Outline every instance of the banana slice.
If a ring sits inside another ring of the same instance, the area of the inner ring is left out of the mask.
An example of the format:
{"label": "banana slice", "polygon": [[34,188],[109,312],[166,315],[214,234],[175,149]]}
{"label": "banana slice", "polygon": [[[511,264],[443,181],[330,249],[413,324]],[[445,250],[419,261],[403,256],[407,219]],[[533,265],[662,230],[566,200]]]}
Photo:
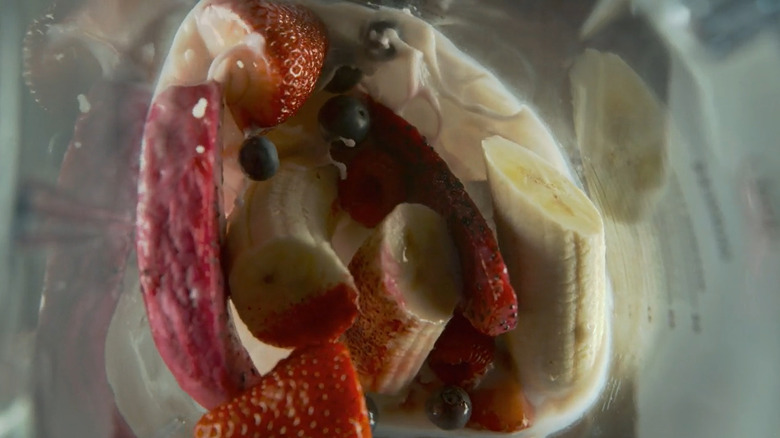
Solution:
{"label": "banana slice", "polygon": [[249,248],[260,246],[277,239],[293,235],[295,239],[313,244],[327,242],[332,236],[336,222],[336,217],[332,207],[337,195],[337,186],[338,170],[333,166],[309,167],[283,161],[276,175],[268,181],[251,183],[247,188],[228,224],[227,253],[227,264],[229,272],[235,258]]}
{"label": "banana slice", "polygon": [[649,215],[655,206],[667,179],[667,147],[668,117],[665,110],[641,78],[617,55],[588,49],[576,61],[570,72],[571,91],[573,102],[573,112],[576,135],[583,161],[583,170],[589,191],[605,216],[623,222],[634,223]]}
{"label": "banana slice", "polygon": [[538,156],[519,145],[500,137],[490,137],[483,142],[489,184],[493,199],[499,245],[504,256],[513,285],[518,294],[518,327],[506,335],[509,349],[518,368],[521,381],[529,394],[559,394],[570,389],[592,372],[605,344],[606,332],[605,248],[603,223],[599,213],[587,196],[568,179]]}
{"label": "banana slice", "polygon": [[[240,317],[255,337],[268,344],[284,348],[334,340],[344,332],[357,315],[357,292],[350,274],[329,243],[334,227],[333,203],[336,195],[337,170],[331,166],[310,168],[287,163],[282,165],[275,176],[268,181],[251,185],[246,192],[243,205],[237,208],[231,220],[227,241],[227,265],[232,300]],[[327,308],[327,316],[322,315],[322,308]]]}
{"label": "banana slice", "polygon": [[358,250],[349,265],[360,293],[360,315],[344,337],[365,389],[382,394],[394,394],[404,388],[416,375],[454,311],[461,286],[457,251],[450,237],[445,220],[430,208],[417,204],[401,204],[394,209]]}

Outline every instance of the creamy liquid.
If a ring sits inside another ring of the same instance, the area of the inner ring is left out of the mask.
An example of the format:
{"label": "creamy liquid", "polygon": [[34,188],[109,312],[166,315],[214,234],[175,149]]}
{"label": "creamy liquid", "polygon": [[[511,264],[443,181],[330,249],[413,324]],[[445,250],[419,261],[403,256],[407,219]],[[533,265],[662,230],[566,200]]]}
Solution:
{"label": "creamy liquid", "polygon": [[[414,124],[448,163],[452,170],[463,182],[485,217],[492,223],[492,204],[486,188],[486,171],[481,146],[482,140],[493,135],[500,135],[533,151],[567,176],[572,177],[567,162],[549,131],[532,109],[513,96],[494,75],[457,49],[447,38],[425,22],[404,11],[369,8],[347,3],[326,5],[305,1],[325,22],[330,32],[331,46],[346,56],[329,67],[342,63],[356,64],[366,72],[361,88]],[[107,344],[109,376],[121,410],[136,433],[170,425],[171,419],[180,419],[187,424],[203,412],[177,386],[167,369],[151,375],[143,370],[164,368],[148,334],[148,326],[137,322],[143,313],[140,295],[135,284],[125,294],[110,329]],[[608,367],[611,333],[608,329],[600,357],[591,375],[570,392],[552,397],[537,394],[532,397],[536,412],[534,425],[514,436],[543,436],[566,427],[582,415],[595,400],[603,387]],[[215,56],[200,36],[209,23],[195,22],[192,12],[177,35],[172,51],[163,69],[158,89],[173,83],[197,83],[207,79]],[[382,423],[377,431],[378,436],[450,436],[454,433],[439,430],[427,420],[421,408],[413,413],[395,411],[390,400],[381,405]],[[365,58],[359,45],[361,29],[367,22],[379,19],[398,22],[399,33],[390,36],[398,55],[390,61],[374,62]],[[242,138],[228,118],[223,125],[226,156],[226,200],[236,199],[242,189],[242,179],[235,165],[234,154]],[[288,352],[258,343],[236,317],[239,334],[261,373],[268,370]],[[347,261],[366,234],[359,232],[341,232],[335,249]],[[322,141],[309,135],[301,137],[312,150],[328,150]],[[459,436],[481,436],[484,432],[462,430],[454,432]],[[343,230],[355,229],[354,223],[345,218],[339,228]],[[117,373],[119,368],[136,368],[142,372]],[[132,318],[133,330],[119,329],[128,325],[128,318]],[[116,355],[124,358],[121,365],[110,359]],[[146,408],[148,398],[155,400],[154,408]],[[160,407],[168,399],[170,410]]]}

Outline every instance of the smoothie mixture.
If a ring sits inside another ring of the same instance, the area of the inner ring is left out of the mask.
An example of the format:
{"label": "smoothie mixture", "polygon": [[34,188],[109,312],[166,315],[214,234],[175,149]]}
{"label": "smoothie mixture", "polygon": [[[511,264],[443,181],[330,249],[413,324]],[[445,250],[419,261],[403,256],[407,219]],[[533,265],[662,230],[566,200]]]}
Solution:
{"label": "smoothie mixture", "polygon": [[350,2],[281,4],[265,1],[205,0],[198,3],[181,23],[160,73],[145,126],[140,169],[136,236],[138,266],[117,308],[106,345],[107,371],[120,411],[138,437],[183,427],[197,436],[407,436],[479,436],[491,431],[516,436],[543,436],[569,426],[589,408],[604,386],[610,347],[610,299],[605,271],[604,229],[599,212],[580,189],[552,135],[536,114],[489,72],[411,11],[364,6]]}

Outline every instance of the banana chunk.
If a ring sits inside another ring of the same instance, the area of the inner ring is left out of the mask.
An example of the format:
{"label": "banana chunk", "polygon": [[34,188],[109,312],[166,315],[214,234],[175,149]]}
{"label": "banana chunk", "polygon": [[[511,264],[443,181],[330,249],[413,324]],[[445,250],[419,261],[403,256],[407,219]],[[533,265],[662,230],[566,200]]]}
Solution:
{"label": "banana chunk", "polygon": [[404,388],[416,375],[452,315],[459,297],[461,282],[456,249],[443,218],[430,208],[417,204],[400,204],[388,215],[356,253],[349,265],[360,293],[360,316],[345,334],[344,338],[360,376],[361,383],[367,390],[385,394],[394,394]]}
{"label": "banana chunk", "polygon": [[283,164],[275,176],[268,181],[251,185],[244,196],[243,205],[236,210],[229,226],[227,244],[227,265],[232,300],[239,316],[254,336],[265,343],[282,348],[290,348],[337,339],[351,324],[357,315],[357,291],[349,271],[336,254],[329,241],[334,229],[334,211],[332,207],[336,194],[337,170],[331,166],[310,168],[293,164]]}
{"label": "banana chunk", "polygon": [[592,373],[606,343],[607,324],[604,226],[599,212],[584,193],[571,181],[532,152],[515,143],[500,137],[492,137],[483,141],[489,185],[493,199],[499,245],[504,256],[513,285],[518,294],[518,328],[506,335],[509,350],[517,366],[521,381],[529,394],[561,394],[572,388]]}
{"label": "banana chunk", "polygon": [[577,58],[570,72],[570,78],[575,132],[581,155],[588,158],[583,163],[584,176],[590,192],[605,217],[626,223],[635,223],[650,216],[655,208],[667,182],[669,173],[668,146],[669,121],[666,110],[639,75],[617,55],[589,49]]}

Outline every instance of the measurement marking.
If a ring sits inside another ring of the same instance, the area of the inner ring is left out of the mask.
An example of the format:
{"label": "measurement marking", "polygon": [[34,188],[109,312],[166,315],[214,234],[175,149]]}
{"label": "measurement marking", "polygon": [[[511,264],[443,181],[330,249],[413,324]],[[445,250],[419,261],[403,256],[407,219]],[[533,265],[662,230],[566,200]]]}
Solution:
{"label": "measurement marking", "polygon": [[780,217],[775,206],[772,194],[775,190],[773,182],[769,177],[763,176],[759,176],[753,182],[752,187],[749,187],[748,200],[751,206],[755,211],[757,217],[756,220],[762,235],[768,236],[770,241],[777,241],[780,236]]}
{"label": "measurement marking", "polygon": [[689,275],[686,276],[685,286],[689,297],[689,303],[691,307],[691,326],[693,333],[697,334],[701,332],[701,322],[699,312],[700,302],[699,295],[706,293],[706,282],[701,255],[701,246],[690,217],[688,217],[686,223],[688,229],[687,233],[690,238],[689,243],[690,248],[686,257],[690,260],[690,266]]}
{"label": "measurement marking", "polygon": [[701,333],[701,318],[699,314],[694,312],[691,316],[692,320],[692,326],[693,332],[697,334]]}
{"label": "measurement marking", "polygon": [[719,206],[717,198],[712,188],[712,182],[706,164],[702,161],[698,160],[693,163],[692,168],[696,176],[696,179],[703,194],[703,198],[710,214],[709,216],[714,232],[715,239],[719,254],[722,261],[730,261],[732,257],[731,245],[725,231],[724,218],[722,211]]}
{"label": "measurement marking", "polygon": [[690,304],[692,310],[691,319],[691,325],[693,333],[697,334],[701,332],[701,324],[699,312],[700,302],[699,295],[706,293],[706,280],[704,274],[703,266],[700,249],[699,241],[690,218],[687,223],[689,228],[688,232],[691,237],[691,249],[690,255],[692,262],[692,271],[688,280],[688,288]]}

